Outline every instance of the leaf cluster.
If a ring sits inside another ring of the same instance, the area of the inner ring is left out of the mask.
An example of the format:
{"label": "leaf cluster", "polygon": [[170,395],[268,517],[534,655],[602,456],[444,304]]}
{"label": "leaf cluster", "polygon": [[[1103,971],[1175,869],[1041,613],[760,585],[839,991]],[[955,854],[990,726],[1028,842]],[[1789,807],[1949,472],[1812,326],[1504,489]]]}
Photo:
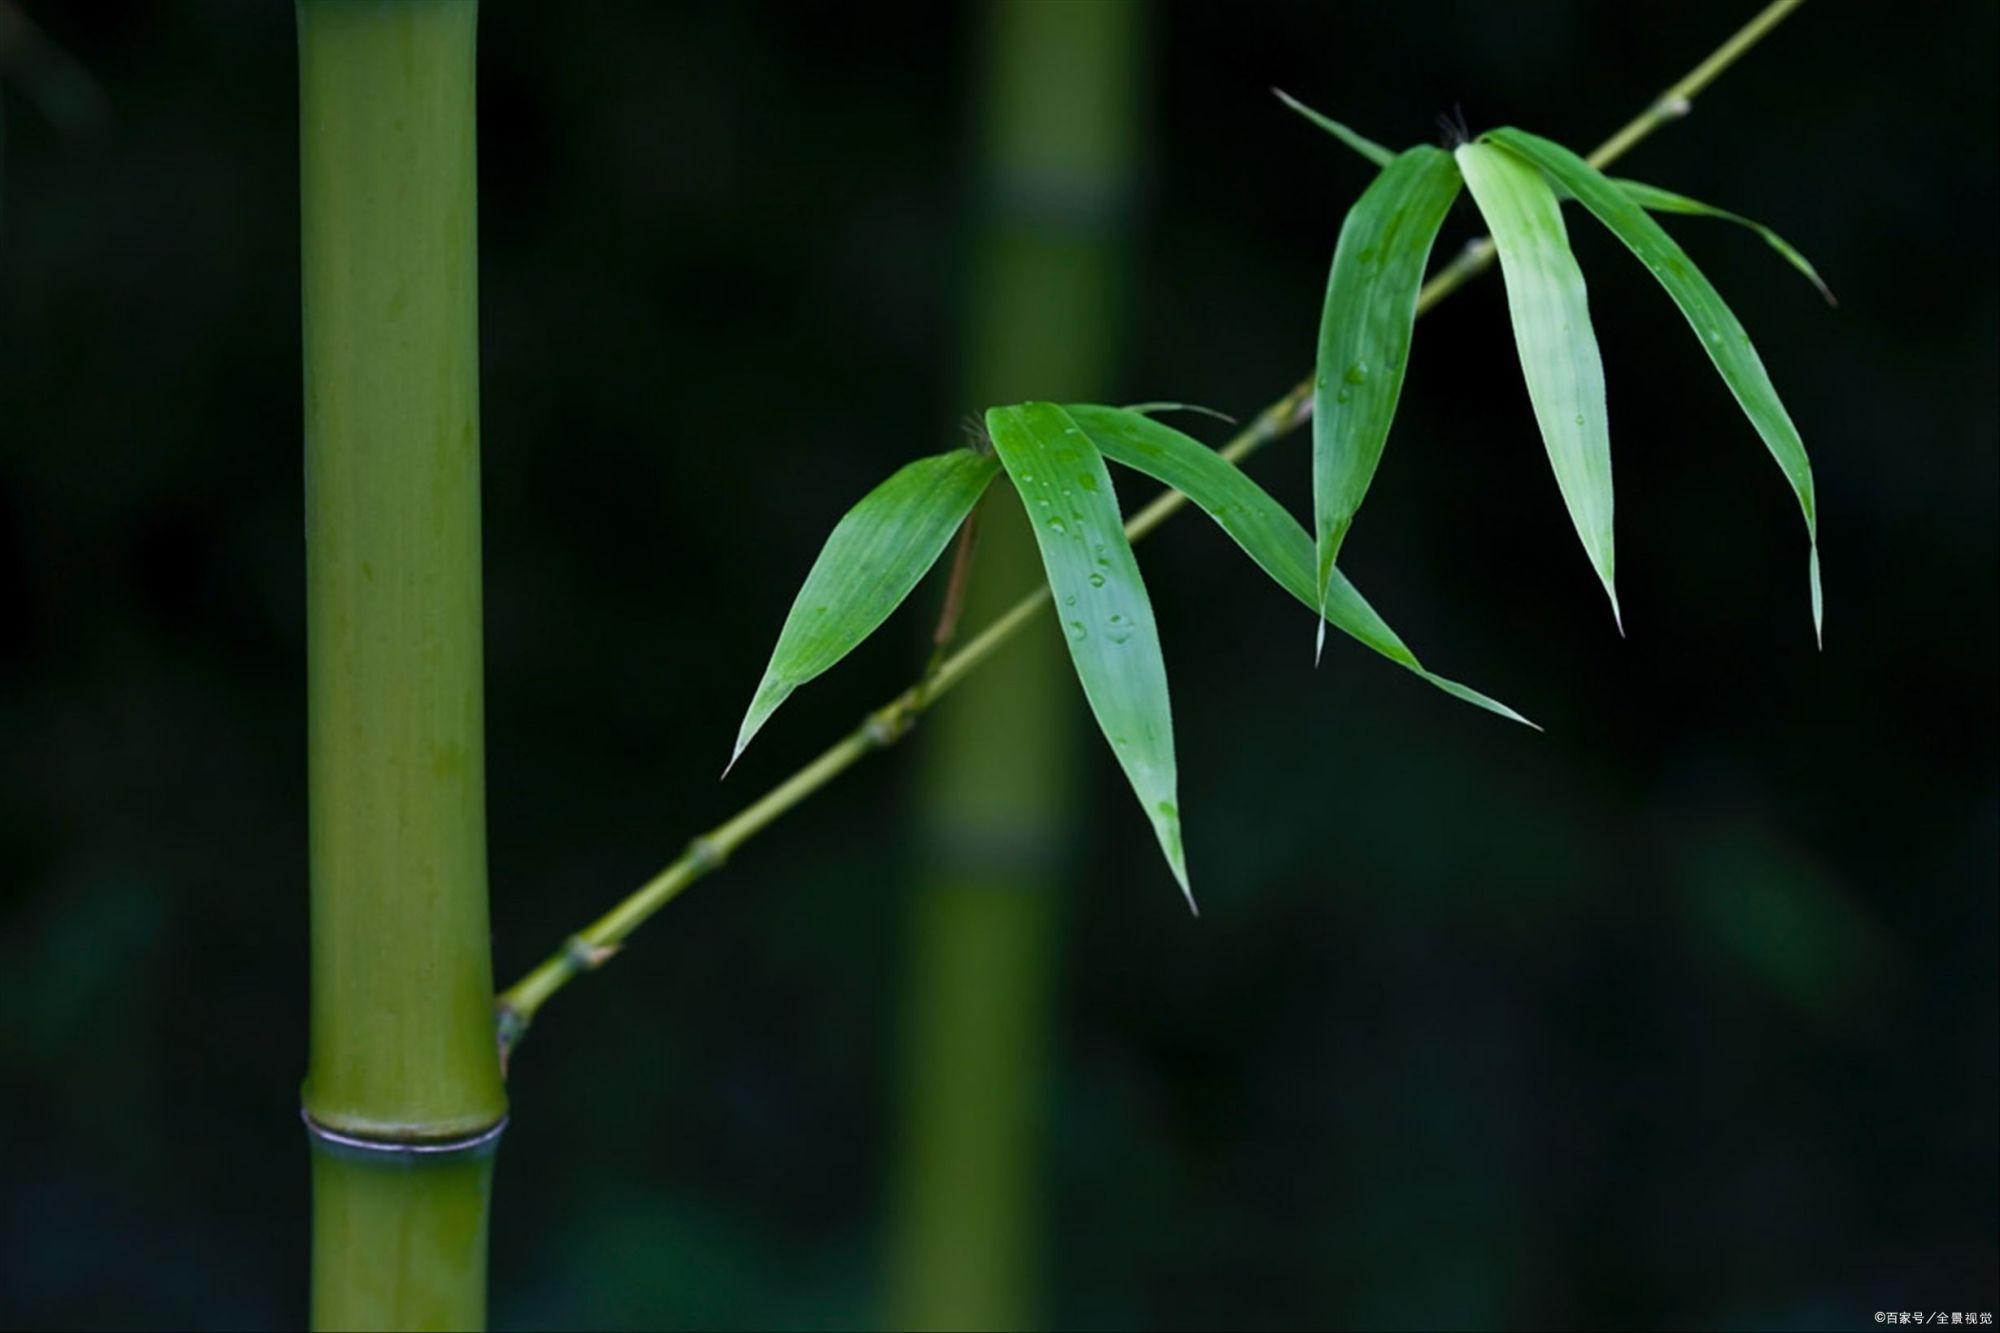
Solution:
{"label": "leaf cluster", "polygon": [[1567,147],[1517,129],[1495,130],[1446,150],[1426,144],[1394,153],[1281,93],[1280,98],[1381,169],[1346,215],[1338,235],[1323,307],[1313,385],[1313,527],[1311,532],[1228,458],[1154,416],[1178,403],[1117,407],[1034,402],[990,408],[984,422],[992,454],[965,447],[907,464],[860,501],[837,524],[805,580],[741,726],[731,764],[791,692],[834,665],[884,622],[937,562],[1002,471],[1029,515],[1076,674],[1093,714],[1152,826],[1171,871],[1194,907],[1183,843],[1170,703],[1160,634],[1107,463],[1166,484],[1207,513],[1267,575],[1315,614],[1321,642],[1327,623],[1454,697],[1514,721],[1534,725],[1491,697],[1428,670],[1341,572],[1337,560],[1379,464],[1394,420],[1434,241],[1463,187],[1485,220],[1503,270],[1517,352],[1553,473],[1577,533],[1617,615],[1610,442],[1604,371],[1590,320],[1587,287],[1569,242],[1562,206],[1573,200],[1605,226],[1660,280],[1793,488],[1806,520],[1814,633],[1822,623],[1813,480],[1803,444],[1739,319],[1651,212],[1722,218],[1750,229],[1833,300],[1806,258],[1762,224],[1652,185],[1609,178]]}

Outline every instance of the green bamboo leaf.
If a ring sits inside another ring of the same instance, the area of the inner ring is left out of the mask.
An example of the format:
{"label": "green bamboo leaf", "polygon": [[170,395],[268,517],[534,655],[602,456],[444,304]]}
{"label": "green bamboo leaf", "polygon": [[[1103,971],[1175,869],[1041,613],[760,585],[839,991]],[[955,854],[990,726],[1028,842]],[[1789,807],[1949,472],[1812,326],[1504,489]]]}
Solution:
{"label": "green bamboo leaf", "polygon": [[1792,486],[1803,513],[1809,537],[1809,583],[1816,640],[1822,636],[1822,606],[1813,479],[1805,447],[1741,322],[1677,243],[1611,181],[1562,145],[1516,129],[1502,129],[1483,136],[1560,183],[1614,233],[1652,272],[1678,304],[1722,376]]}
{"label": "green bamboo leaf", "polygon": [[741,725],[730,763],[732,767],[754,736],[793,691],[833,666],[867,637],[898,607],[938,558],[999,469],[994,458],[960,449],[908,463],[867,495],[838,522],[811,569],[787,617],[769,663]]}
{"label": "green bamboo leaf", "polygon": [[1313,453],[1317,586],[1324,598],[1341,545],[1378,466],[1394,416],[1409,357],[1418,296],[1437,232],[1460,188],[1460,173],[1450,153],[1420,145],[1391,159],[1349,211],[1342,226],[1330,272],[1319,335],[1313,427]]}
{"label": "green bamboo leaf", "polygon": [[1233,426],[1238,424],[1237,419],[1217,409],[1198,404],[1175,401],[1147,401],[1125,405],[1123,410],[1149,416],[1180,412],[1206,416]]}
{"label": "green bamboo leaf", "polygon": [[[1316,614],[1320,609],[1312,540],[1304,528],[1282,505],[1232,462],[1194,438],[1132,410],[1093,405],[1072,405],[1065,409],[1106,458],[1151,477],[1185,495],[1217,522],[1272,579]],[[1324,615],[1335,627],[1452,696],[1524,725],[1536,726],[1506,705],[1426,669],[1337,567],[1329,583]]]}
{"label": "green bamboo leaf", "polygon": [[989,409],[985,422],[1001,460],[1020,493],[1032,523],[1072,660],[1092,711],[1154,828],[1162,850],[1192,910],[1195,906],[1184,859],[1168,688],[1156,623],[1104,461],[1090,439],[1061,407],[1044,402]]}
{"label": "green bamboo leaf", "polygon": [[1272,88],[1273,94],[1286,105],[1313,123],[1334,136],[1351,149],[1379,167],[1386,167],[1396,155],[1389,149],[1359,134],[1345,125],[1313,109],[1278,88]]}
{"label": "green bamboo leaf", "polygon": [[1625,178],[1608,178],[1626,197],[1647,211],[1712,218],[1730,222],[1750,230],[1814,285],[1828,305],[1837,307],[1838,303],[1832,292],[1806,257],[1769,227],[1743,216],[1649,184]]}
{"label": "green bamboo leaf", "polygon": [[1589,314],[1584,280],[1570,248],[1557,197],[1546,177],[1516,156],[1482,143],[1460,145],[1455,154],[1468,186],[1488,224],[1500,258],[1518,350],[1532,405],[1565,503],[1623,630],[1615,586],[1613,527],[1613,492],[1603,369]]}

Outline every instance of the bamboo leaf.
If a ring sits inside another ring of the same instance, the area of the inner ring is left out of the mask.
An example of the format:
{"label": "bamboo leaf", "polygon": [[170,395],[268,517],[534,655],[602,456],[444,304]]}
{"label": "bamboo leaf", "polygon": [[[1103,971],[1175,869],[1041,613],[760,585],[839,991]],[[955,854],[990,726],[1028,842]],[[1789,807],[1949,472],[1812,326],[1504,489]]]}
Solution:
{"label": "bamboo leaf", "polygon": [[1722,376],[1792,486],[1803,513],[1809,540],[1809,584],[1816,640],[1822,636],[1822,600],[1816,537],[1816,505],[1810,463],[1801,439],[1741,322],[1678,244],[1611,181],[1562,145],[1516,129],[1501,129],[1484,137],[1555,179],[1595,215],[1649,268],[1677,303]]}
{"label": "bamboo leaf", "polygon": [[1743,216],[1649,184],[1625,178],[1608,178],[1626,197],[1647,211],[1712,218],[1730,222],[1750,230],[1814,285],[1828,305],[1837,307],[1838,301],[1807,258],[1769,227]]}
{"label": "bamboo leaf", "polygon": [[1437,232],[1460,187],[1460,173],[1450,153],[1420,145],[1393,158],[1348,212],[1335,249],[1319,332],[1313,428],[1317,588],[1322,602],[1344,538],[1377,469],[1393,419],[1408,362],[1419,291]]}
{"label": "bamboo leaf", "polygon": [[833,666],[882,624],[934,564],[999,469],[994,458],[961,449],[908,463],[862,499],[836,525],[811,569],[787,617],[769,663],[741,725],[730,763],[731,767],[763,725],[793,691]]}
{"label": "bamboo leaf", "polygon": [[1125,405],[1123,410],[1149,416],[1180,412],[1206,416],[1233,426],[1239,423],[1236,418],[1217,409],[1202,405],[1175,401],[1147,401]]}
{"label": "bamboo leaf", "polygon": [[1153,610],[1126,534],[1111,480],[1097,447],[1063,408],[1045,402],[989,409],[985,421],[1000,458],[1019,491],[1033,527],[1074,666],[1093,713],[1154,828],[1161,847],[1191,909],[1195,908],[1184,859],[1167,679]]}
{"label": "bamboo leaf", "polygon": [[1584,280],[1570,248],[1556,193],[1543,175],[1517,156],[1483,143],[1460,145],[1455,154],[1468,186],[1488,224],[1501,260],[1513,328],[1530,398],[1556,478],[1575,527],[1609,597],[1623,633],[1614,581],[1613,493],[1603,369],[1589,314]]}
{"label": "bamboo leaf", "polygon": [[1386,167],[1396,155],[1389,149],[1359,134],[1345,125],[1313,109],[1279,89],[1273,88],[1272,92],[1286,105],[1313,123],[1334,136],[1351,149],[1379,167]]}
{"label": "bamboo leaf", "polygon": [[[1179,490],[1216,521],[1263,570],[1311,611],[1320,611],[1312,540],[1302,525],[1274,498],[1227,458],[1188,435],[1132,410],[1093,405],[1070,405],[1066,410],[1105,457]],[[1426,669],[1337,567],[1328,586],[1324,616],[1340,630],[1452,696],[1524,725],[1536,726],[1506,705]]]}

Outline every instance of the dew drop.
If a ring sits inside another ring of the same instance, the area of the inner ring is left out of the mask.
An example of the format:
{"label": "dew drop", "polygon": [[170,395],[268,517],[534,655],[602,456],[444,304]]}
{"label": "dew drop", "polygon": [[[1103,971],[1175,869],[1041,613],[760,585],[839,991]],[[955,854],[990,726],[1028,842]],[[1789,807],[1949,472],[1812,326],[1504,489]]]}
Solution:
{"label": "dew drop", "polygon": [[1104,586],[1106,581],[1104,575],[1094,571],[1088,576],[1091,586],[1100,588]]}
{"label": "dew drop", "polygon": [[1098,483],[1094,475],[1087,473],[1079,475],[1079,483],[1086,491],[1094,493],[1098,491]]}
{"label": "dew drop", "polygon": [[1365,362],[1358,362],[1347,368],[1343,377],[1347,383],[1357,385],[1366,382],[1368,375],[1368,369]]}
{"label": "dew drop", "polygon": [[1088,637],[1087,628],[1081,620],[1072,619],[1068,623],[1071,636],[1074,640],[1081,642]]}
{"label": "dew drop", "polygon": [[1061,518],[1051,516],[1047,522],[1047,526],[1053,531],[1059,534],[1067,532],[1066,524]]}
{"label": "dew drop", "polygon": [[1575,418],[1575,424],[1581,426],[1585,424],[1585,416],[1582,414],[1577,414]]}

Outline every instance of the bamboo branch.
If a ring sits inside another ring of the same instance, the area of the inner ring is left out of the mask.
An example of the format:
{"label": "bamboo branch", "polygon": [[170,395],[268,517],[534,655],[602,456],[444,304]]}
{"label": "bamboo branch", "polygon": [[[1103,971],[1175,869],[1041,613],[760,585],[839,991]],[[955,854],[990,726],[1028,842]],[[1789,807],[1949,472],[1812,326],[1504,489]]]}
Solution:
{"label": "bamboo branch", "polygon": [[[692,841],[682,856],[581,932],[498,997],[498,1038],[503,1052],[511,1051],[546,1000],[581,972],[594,970],[617,951],[629,934],[696,880],[719,867],[739,846],[869,753],[898,741],[928,708],[1006,642],[1050,600],[1046,584],[1028,594],[973,639],[884,706],[869,715],[857,729],[733,817]],[[1686,115],[1695,97],[1804,1],[1774,0],[1639,115],[1594,150],[1587,160],[1601,168],[1620,158],[1662,126]],[[1219,451],[1234,463],[1302,425],[1312,414],[1313,381],[1310,375],[1269,406]],[[1489,238],[1473,240],[1421,290],[1416,311],[1420,316],[1491,266],[1495,252]],[[1185,496],[1169,489],[1125,524],[1129,540],[1139,541],[1188,503]]]}
{"label": "bamboo branch", "polygon": [[933,654],[926,671],[927,676],[936,672],[956,635],[964,604],[966,590],[976,548],[978,531],[978,512],[976,508],[964,521],[955,544],[951,566],[937,624],[933,633]]}

